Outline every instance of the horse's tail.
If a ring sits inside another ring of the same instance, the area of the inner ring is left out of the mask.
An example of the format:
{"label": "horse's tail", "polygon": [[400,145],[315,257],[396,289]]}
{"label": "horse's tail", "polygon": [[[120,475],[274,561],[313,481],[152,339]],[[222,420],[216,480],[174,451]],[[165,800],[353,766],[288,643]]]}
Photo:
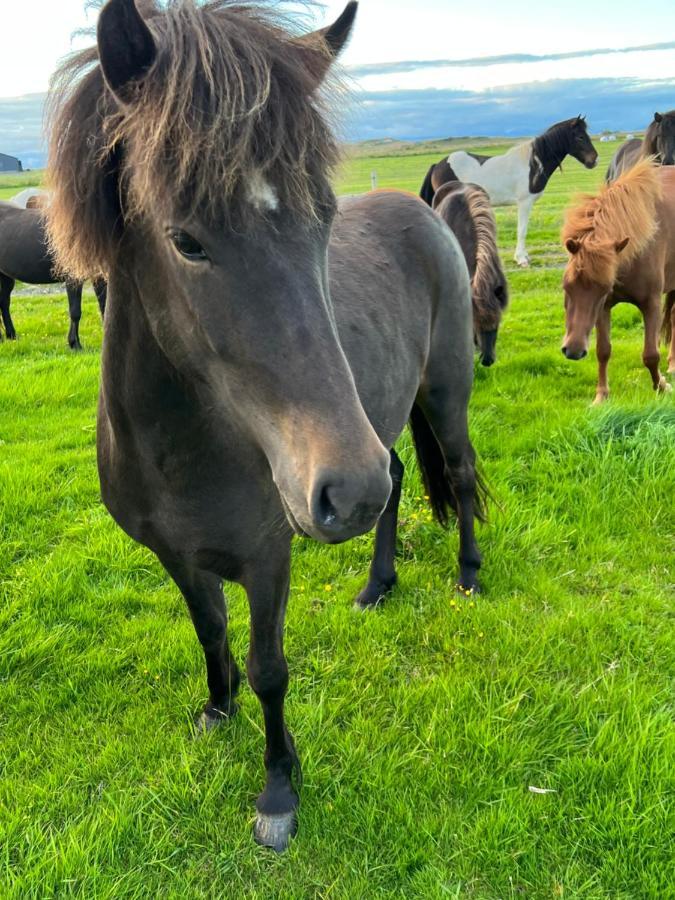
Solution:
{"label": "horse's tail", "polygon": [[673,309],[675,306],[675,291],[671,291],[667,296],[665,305],[661,331],[664,344],[669,345],[672,339],[672,319]]}
{"label": "horse's tail", "polygon": [[419,195],[427,205],[432,206],[435,191],[432,184],[432,176],[435,166],[433,163],[427,173],[423,182]]}
{"label": "horse's tail", "polygon": [[[422,479],[429,502],[436,519],[444,528],[448,524],[450,511],[457,515],[457,502],[451,481],[446,472],[445,460],[439,443],[427,419],[419,405],[415,404],[411,411],[409,422]],[[488,491],[482,478],[476,471],[476,487],[474,499],[474,512],[479,521],[484,521]]]}

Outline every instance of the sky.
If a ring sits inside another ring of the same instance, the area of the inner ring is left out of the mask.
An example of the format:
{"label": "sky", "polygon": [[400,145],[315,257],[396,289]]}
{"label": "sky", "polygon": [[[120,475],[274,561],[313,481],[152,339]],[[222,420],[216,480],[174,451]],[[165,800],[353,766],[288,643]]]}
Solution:
{"label": "sky", "polygon": [[[647,125],[656,108],[675,108],[675,14],[673,0],[567,0],[536,5],[530,0],[483,0],[479,3],[427,0],[361,0],[353,39],[343,58],[355,99],[344,124],[347,139],[394,137],[414,139],[475,134],[531,134],[560,118],[586,112],[592,129],[638,129]],[[84,0],[26,0],[4,4],[0,20],[0,151],[22,153],[35,165],[40,163],[39,122],[44,91],[58,59],[83,42],[70,40],[75,30],[95,24],[96,12],[84,13]],[[314,27],[334,19],[343,8],[343,0],[332,0],[312,11]],[[40,24],[27,30],[30,21]]]}

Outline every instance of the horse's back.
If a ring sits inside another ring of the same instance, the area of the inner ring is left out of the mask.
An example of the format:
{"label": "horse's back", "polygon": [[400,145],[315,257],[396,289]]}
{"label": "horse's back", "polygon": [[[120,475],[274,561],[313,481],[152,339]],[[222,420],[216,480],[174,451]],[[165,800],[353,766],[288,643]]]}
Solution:
{"label": "horse's back", "polygon": [[480,186],[488,193],[491,203],[496,206],[514,203],[529,193],[528,179],[531,142],[510,149],[506,153],[493,156],[479,156],[463,151],[455,151],[449,155],[448,162],[460,181],[473,183]]}
{"label": "horse's back", "polygon": [[43,217],[40,211],[18,207],[10,202],[0,201],[0,272],[14,279],[34,284],[53,283],[52,264],[48,249]]}
{"label": "horse's back", "polygon": [[467,266],[454,235],[423,201],[413,195],[395,191],[378,191],[341,201],[329,244],[329,272],[332,302],[342,345],[350,364],[364,408],[384,443],[392,443],[402,430],[421,383],[425,381],[429,364],[435,362],[440,347],[444,358],[452,360],[452,373],[447,377],[455,379],[463,396],[472,377],[472,309]]}
{"label": "horse's back", "polygon": [[614,180],[634,165],[640,155],[642,147],[642,140],[638,138],[633,138],[623,143],[616,151],[610,162],[605,179],[608,183]]}

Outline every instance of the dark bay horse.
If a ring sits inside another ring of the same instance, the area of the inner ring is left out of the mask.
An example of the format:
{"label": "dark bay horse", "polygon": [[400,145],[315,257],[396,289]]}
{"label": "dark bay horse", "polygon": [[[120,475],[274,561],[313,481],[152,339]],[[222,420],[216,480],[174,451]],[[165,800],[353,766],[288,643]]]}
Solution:
{"label": "dark bay horse", "polygon": [[640,159],[652,156],[662,165],[675,165],[675,109],[664,113],[656,112],[652,121],[647,128],[643,139],[633,138],[623,143],[615,153],[609,165],[605,181],[611,182],[636,163]]}
{"label": "dark bay horse", "polygon": [[444,183],[455,180],[474,183],[486,189],[493,206],[518,205],[518,232],[515,262],[522,266],[528,266],[529,259],[526,249],[526,239],[530,214],[534,204],[542,194],[551,176],[569,154],[590,169],[597,164],[597,153],[589,137],[585,117],[578,117],[556,123],[536,138],[517,145],[503,154],[492,156],[478,155],[459,150],[429,168],[419,195],[431,206],[435,191]]}
{"label": "dark bay horse", "polygon": [[497,337],[503,313],[508,303],[508,284],[502,266],[496,241],[497,226],[487,192],[477,185],[452,181],[438,187],[433,199],[433,207],[454,233],[462,251],[470,274],[474,325],[474,337],[482,365],[490,366],[495,362]]}
{"label": "dark bay horse", "polygon": [[[0,311],[7,338],[11,340],[16,339],[16,332],[10,313],[11,294],[16,280],[37,285],[58,283],[64,279],[55,272],[53,258],[48,248],[43,211],[39,208],[19,208],[10,203],[0,201]],[[79,325],[81,317],[82,281],[69,279],[65,283],[69,306],[70,324],[68,341],[70,348],[76,350],[82,347],[79,336]],[[94,278],[94,288],[102,315],[105,307],[106,286],[102,279]]]}
{"label": "dark bay horse", "polygon": [[568,359],[578,360],[587,355],[590,332],[595,324],[599,372],[595,403],[602,403],[609,395],[607,367],[611,351],[610,332],[611,310],[617,303],[628,302],[638,307],[644,317],[644,340],[643,361],[651,376],[654,389],[660,392],[671,391],[671,386],[660,372],[659,335],[662,294],[667,294],[663,331],[670,340],[669,373],[675,372],[675,340],[673,326],[675,299],[675,168],[656,167],[650,158],[639,162],[595,196],[587,196],[568,211],[562,233],[563,242],[570,256],[564,277],[565,313],[566,330],[561,350]]}
{"label": "dark bay horse", "polygon": [[473,531],[482,498],[466,423],[473,364],[471,300],[466,265],[451,231],[417,199],[394,192],[377,193],[336,206],[329,178],[338,150],[320,99],[321,86],[333,59],[348,39],[357,8],[350,2],[334,25],[303,37],[291,35],[274,15],[274,4],[245,6],[219,0],[202,6],[183,0],[161,4],[109,0],[100,13],[96,49],[74,55],[56,79],[51,116],[50,181],[56,188],[48,211],[51,240],[61,266],[80,279],[98,270],[110,273],[96,444],[103,501],[124,531],[153,550],[184,595],[205,655],[209,697],[199,722],[207,728],[235,713],[240,674],[229,648],[222,580],[242,583],[248,596],[251,626],[247,673],[264,715],[266,786],[257,801],[256,841],[282,851],[297,827],[299,761],[283,715],[289,673],[283,651],[283,623],[289,590],[292,533],[337,543],[377,526],[373,566],[359,605],[374,605],[394,582],[393,551],[403,468],[392,447],[409,417],[431,502],[441,522],[455,509],[459,520],[460,584],[476,589],[480,558]]}

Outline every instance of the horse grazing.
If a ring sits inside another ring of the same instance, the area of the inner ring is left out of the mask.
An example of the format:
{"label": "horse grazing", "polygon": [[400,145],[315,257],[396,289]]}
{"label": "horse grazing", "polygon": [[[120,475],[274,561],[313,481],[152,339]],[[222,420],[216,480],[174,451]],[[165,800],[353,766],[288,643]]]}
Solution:
{"label": "horse grazing", "polygon": [[[50,284],[62,282],[63,278],[55,271],[53,257],[47,245],[43,209],[17,207],[11,202],[0,202],[0,313],[8,340],[16,339],[16,332],[10,313],[11,294],[17,279],[30,284]],[[82,281],[67,279],[65,283],[69,306],[70,326],[68,337],[69,346],[75,351],[82,348],[79,336],[79,325],[81,317]],[[94,278],[94,288],[102,315],[105,307],[106,287],[102,279]],[[27,203],[42,203],[42,199],[32,194]]]}
{"label": "horse grazing", "polygon": [[76,54],[56,78],[51,116],[49,229],[60,265],[80,279],[97,270],[109,273],[97,439],[102,500],[126,533],[155,552],[187,602],[206,661],[209,699],[198,721],[206,729],[234,714],[240,673],[229,648],[222,579],[243,584],[250,605],[249,683],[260,700],[264,717],[266,785],[257,802],[255,839],[277,850],[285,849],[297,826],[299,760],[283,717],[288,671],[283,649],[283,623],[289,590],[292,533],[333,543],[376,528],[374,561],[359,606],[374,605],[395,581],[393,554],[403,467],[391,448],[409,418],[432,505],[441,522],[455,509],[459,518],[460,582],[468,590],[476,587],[480,558],[473,531],[482,498],[466,421],[473,371],[471,301],[467,269],[451,231],[415,197],[387,191],[336,205],[329,178],[338,149],[320,100],[325,75],[349,36],[357,9],[352,1],[333,25],[306,36],[292,35],[274,14],[274,4],[244,5],[218,0],[203,5],[184,0],[135,6],[134,0],[109,0],[98,17],[97,50]]}
{"label": "horse grazing", "polygon": [[458,241],[466,262],[471,280],[471,287],[474,325],[474,338],[482,365],[491,366],[496,360],[496,343],[502,316],[508,302],[508,285],[502,266],[496,242],[496,222],[491,208],[488,194],[480,186],[453,181],[441,186],[435,193],[433,200],[433,208],[451,229]]}
{"label": "horse grazing", "polygon": [[522,266],[530,265],[526,247],[526,239],[530,214],[534,204],[542,194],[551,176],[569,154],[589,168],[593,168],[597,162],[597,153],[588,135],[585,117],[579,116],[553,125],[536,138],[516,146],[503,154],[495,156],[476,155],[465,151],[456,151],[430,168],[424,180],[420,193],[423,200],[431,206],[435,191],[446,182],[455,180],[474,183],[486,189],[493,206],[518,205],[518,232],[515,262]]}
{"label": "horse grazing", "polygon": [[652,121],[647,128],[643,139],[633,138],[623,143],[614,154],[607,171],[605,179],[608,183],[613,181],[642,158],[654,157],[660,165],[675,165],[675,109],[664,113],[656,112]]}
{"label": "horse grazing", "polygon": [[568,359],[579,360],[587,355],[590,332],[596,326],[596,344],[599,372],[595,403],[602,403],[609,395],[607,367],[611,352],[610,333],[611,310],[618,302],[629,302],[638,307],[643,315],[645,331],[643,361],[650,373],[654,389],[660,392],[670,391],[671,387],[659,370],[659,329],[662,293],[668,294],[663,325],[664,334],[670,339],[669,373],[675,372],[675,341],[673,337],[675,290],[675,169],[656,167],[650,158],[639,162],[595,196],[587,195],[575,206],[568,210],[561,237],[570,257],[564,276],[565,313],[566,329],[561,351]]}

